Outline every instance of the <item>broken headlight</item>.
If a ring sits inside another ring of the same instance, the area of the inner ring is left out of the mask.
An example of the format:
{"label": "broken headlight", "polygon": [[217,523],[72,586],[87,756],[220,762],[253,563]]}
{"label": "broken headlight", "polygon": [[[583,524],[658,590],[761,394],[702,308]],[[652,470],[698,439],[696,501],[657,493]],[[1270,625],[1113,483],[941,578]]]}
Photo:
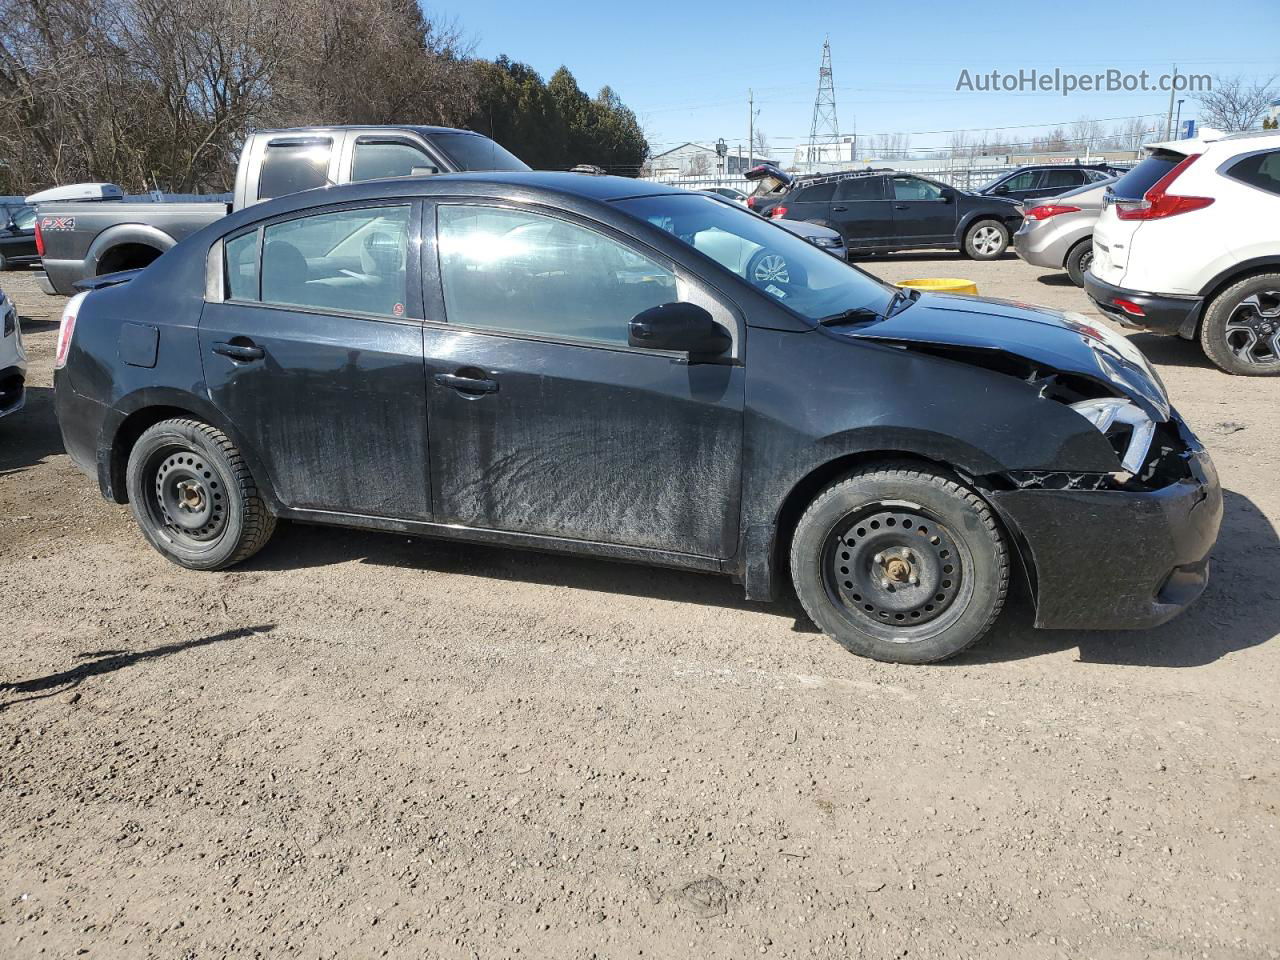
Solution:
{"label": "broken headlight", "polygon": [[1118,398],[1099,398],[1074,403],[1069,406],[1094,425],[1108,439],[1126,471],[1136,473],[1140,470],[1147,456],[1157,424],[1132,401]]}

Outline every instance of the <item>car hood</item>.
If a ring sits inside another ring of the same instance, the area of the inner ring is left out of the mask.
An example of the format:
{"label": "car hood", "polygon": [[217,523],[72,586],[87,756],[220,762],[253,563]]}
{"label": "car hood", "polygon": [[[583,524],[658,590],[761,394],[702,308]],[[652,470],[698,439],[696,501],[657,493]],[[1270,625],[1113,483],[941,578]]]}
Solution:
{"label": "car hood", "polygon": [[914,303],[890,317],[856,328],[836,328],[836,332],[855,338],[905,344],[933,345],[999,351],[1015,355],[1056,371],[1084,376],[1108,384],[1140,406],[1148,415],[1159,421],[1168,420],[1171,410],[1161,379],[1140,351],[1125,338],[1081,314],[1060,311],[1009,300],[923,293]]}

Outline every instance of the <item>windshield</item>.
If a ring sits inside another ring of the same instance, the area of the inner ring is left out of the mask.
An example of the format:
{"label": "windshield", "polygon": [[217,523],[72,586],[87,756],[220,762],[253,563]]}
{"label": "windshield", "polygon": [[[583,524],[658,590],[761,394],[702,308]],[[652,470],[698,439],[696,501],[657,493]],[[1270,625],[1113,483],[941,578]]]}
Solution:
{"label": "windshield", "polygon": [[529,171],[530,167],[492,140],[481,135],[468,133],[453,134],[434,134],[431,138],[434,145],[448,156],[459,170],[468,171]]}
{"label": "windshield", "polygon": [[742,208],[709,196],[675,194],[619,200],[618,207],[672,234],[799,315],[814,322],[849,311],[867,310],[883,315],[893,300],[894,289],[790,232]]}
{"label": "windshield", "polygon": [[1000,175],[977,188],[976,192],[981,193],[985,193],[1001,183],[1008,177],[1008,173]]}

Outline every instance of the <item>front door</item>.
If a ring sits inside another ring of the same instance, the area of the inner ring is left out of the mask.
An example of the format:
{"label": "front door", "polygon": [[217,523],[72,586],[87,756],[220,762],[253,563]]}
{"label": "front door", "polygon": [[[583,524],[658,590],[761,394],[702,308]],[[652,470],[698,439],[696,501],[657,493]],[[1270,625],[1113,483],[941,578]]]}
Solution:
{"label": "front door", "polygon": [[954,243],[958,204],[944,200],[943,188],[938,184],[912,176],[899,175],[892,178],[894,228],[897,241],[914,246],[920,246],[932,243]]}
{"label": "front door", "polygon": [[260,457],[276,495],[286,507],[403,519],[430,519],[420,288],[416,252],[417,225],[414,205],[407,202],[337,209],[267,224],[231,237],[224,243],[224,300],[205,304],[198,334],[209,396]]}
{"label": "front door", "polygon": [[601,228],[512,207],[442,204],[437,208],[437,256],[426,256],[424,276],[439,268],[439,284],[429,279],[425,336],[434,506],[439,522],[721,558],[736,551],[739,516],[744,384],[742,366],[688,363],[684,356],[627,346],[627,321],[643,309],[679,299],[698,299],[732,325],[737,322],[667,264]]}

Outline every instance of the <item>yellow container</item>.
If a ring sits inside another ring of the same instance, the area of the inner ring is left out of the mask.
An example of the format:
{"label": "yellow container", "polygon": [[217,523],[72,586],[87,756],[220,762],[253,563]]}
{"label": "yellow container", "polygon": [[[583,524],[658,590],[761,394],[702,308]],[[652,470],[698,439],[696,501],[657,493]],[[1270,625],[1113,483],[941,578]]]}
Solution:
{"label": "yellow container", "polygon": [[973,281],[957,278],[921,278],[902,281],[898,285],[928,292],[958,294],[978,295],[978,287]]}

